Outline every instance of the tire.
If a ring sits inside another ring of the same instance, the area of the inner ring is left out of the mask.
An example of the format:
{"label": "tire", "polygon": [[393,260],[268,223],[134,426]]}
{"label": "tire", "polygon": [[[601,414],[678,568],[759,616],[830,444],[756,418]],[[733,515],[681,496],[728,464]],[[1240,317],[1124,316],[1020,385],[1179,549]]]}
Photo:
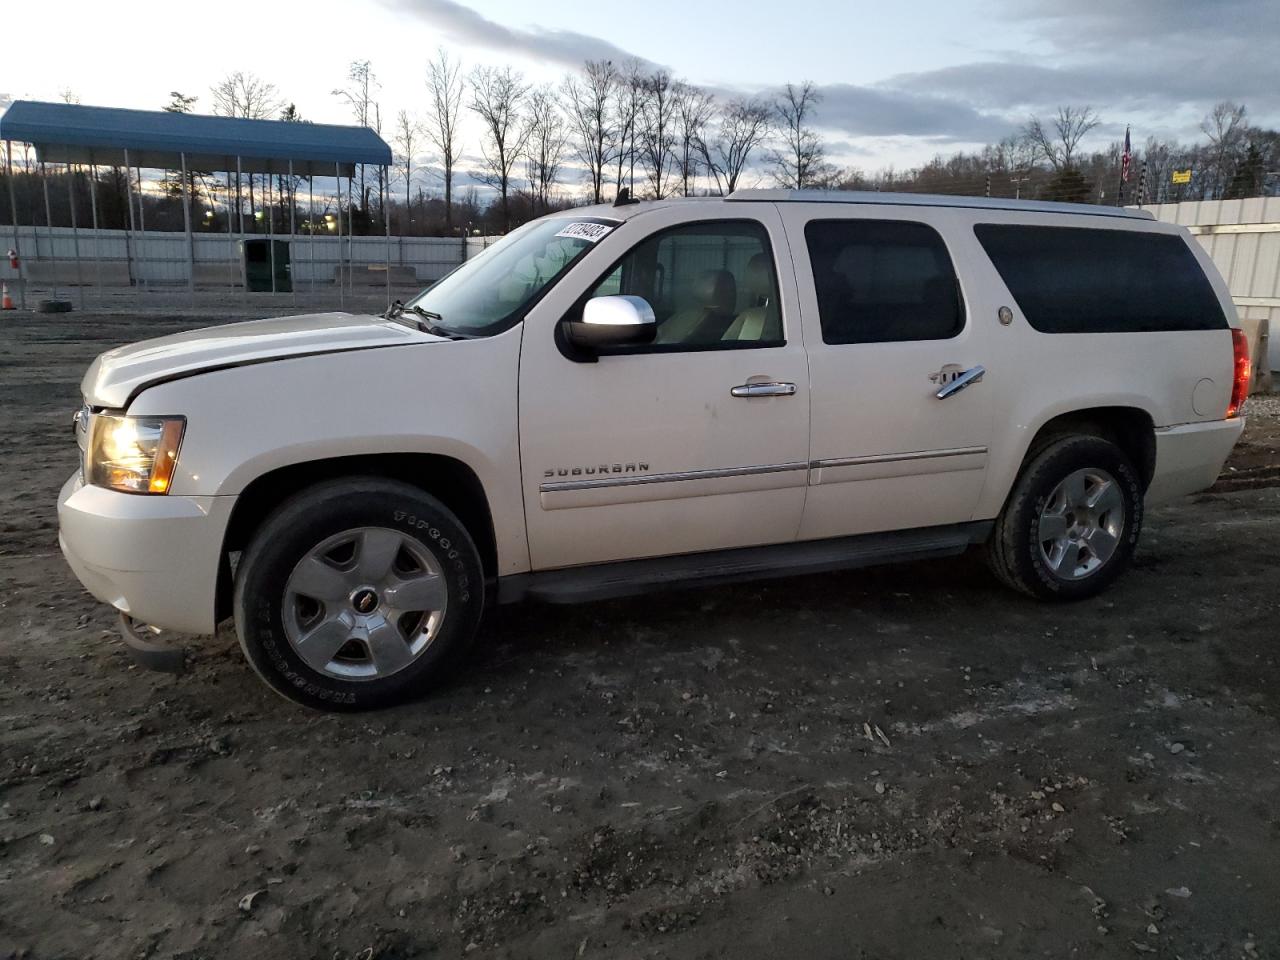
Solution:
{"label": "tire", "polygon": [[275,691],[296,702],[319,709],[357,711],[389,706],[421,693],[445,677],[474,638],[484,606],[484,577],[479,553],[463,524],[439,500],[408,484],[374,478],[354,478],[320,484],[288,500],[263,523],[242,556],[235,578],[234,620],[241,647],[254,670]]}
{"label": "tire", "polygon": [[1137,470],[1122,450],[1109,440],[1093,435],[1073,435],[1053,440],[1032,453],[1017,480],[987,543],[987,561],[999,579],[1014,589],[1042,600],[1078,600],[1098,594],[1130,565],[1141,532],[1144,492]]}

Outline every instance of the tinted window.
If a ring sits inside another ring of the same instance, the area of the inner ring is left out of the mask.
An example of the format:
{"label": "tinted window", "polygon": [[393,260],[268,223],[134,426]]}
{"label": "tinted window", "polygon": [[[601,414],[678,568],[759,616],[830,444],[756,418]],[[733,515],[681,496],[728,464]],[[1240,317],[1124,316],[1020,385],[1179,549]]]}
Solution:
{"label": "tinted window", "polygon": [[974,231],[1033,329],[1048,333],[1127,332],[1215,329],[1228,326],[1220,304],[1194,255],[1181,236],[1116,230],[1013,225],[979,224]]}
{"label": "tinted window", "polygon": [[805,233],[815,284],[824,343],[839,344],[944,339],[957,335],[964,322],[955,273],[941,236],[926,224],[902,221],[834,220],[809,222]]}
{"label": "tinted window", "polygon": [[767,233],[762,225],[754,221],[717,221],[684,225],[656,233],[634,246],[591,291],[590,297],[624,294],[643,297],[654,309],[659,328],[653,345],[626,349],[622,352],[672,351],[778,345],[784,342],[776,275]]}

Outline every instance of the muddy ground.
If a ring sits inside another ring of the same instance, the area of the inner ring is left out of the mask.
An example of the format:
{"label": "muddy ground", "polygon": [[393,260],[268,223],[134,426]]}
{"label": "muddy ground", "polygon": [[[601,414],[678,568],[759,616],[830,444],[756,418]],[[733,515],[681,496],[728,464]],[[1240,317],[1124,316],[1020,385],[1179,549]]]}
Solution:
{"label": "muddy ground", "polygon": [[1136,568],[1103,597],[1069,607],[1042,606],[1001,589],[974,558],[564,608],[519,607],[494,614],[467,672],[431,699],[373,716],[321,716],[278,699],[250,674],[229,631],[198,645],[189,672],[176,678],[136,668],[116,637],[114,616],[81,590],[56,551],[54,494],[75,463],[69,424],[85,364],[110,344],[199,324],[199,318],[130,320],[124,317],[20,318],[0,321],[0,958],[761,957],[851,958],[1066,957],[1256,958],[1280,956],[1280,495],[1265,471],[1279,464],[1277,415],[1256,416],[1226,488],[1151,513]]}

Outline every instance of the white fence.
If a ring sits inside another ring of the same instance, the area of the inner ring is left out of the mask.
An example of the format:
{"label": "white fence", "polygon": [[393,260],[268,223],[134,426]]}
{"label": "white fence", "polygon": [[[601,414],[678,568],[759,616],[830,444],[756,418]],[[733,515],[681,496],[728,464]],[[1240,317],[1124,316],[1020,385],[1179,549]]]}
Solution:
{"label": "white fence", "polygon": [[[62,283],[75,276],[74,263],[79,259],[84,284],[91,285],[102,282],[101,276],[147,285],[186,286],[194,257],[196,282],[209,275],[239,277],[240,237],[206,233],[194,233],[190,250],[185,233],[99,230],[96,237],[91,229],[19,227],[1,226],[0,242],[19,250],[27,276],[39,271],[42,265],[54,264]],[[333,284],[340,266],[350,264],[353,268],[393,266],[411,268],[419,283],[433,283],[464,259],[478,253],[498,238],[474,238],[466,239],[409,237],[343,236],[277,236],[273,239],[289,241],[292,281],[300,286]],[[0,264],[0,274],[9,263],[5,258]],[[267,239],[261,233],[249,239]]]}
{"label": "white fence", "polygon": [[1280,197],[1227,200],[1195,201],[1145,206],[1161,221],[1185,225],[1209,253],[1228,284],[1240,317],[1249,321],[1268,319],[1270,328],[1269,357],[1272,370],[1280,370]]}

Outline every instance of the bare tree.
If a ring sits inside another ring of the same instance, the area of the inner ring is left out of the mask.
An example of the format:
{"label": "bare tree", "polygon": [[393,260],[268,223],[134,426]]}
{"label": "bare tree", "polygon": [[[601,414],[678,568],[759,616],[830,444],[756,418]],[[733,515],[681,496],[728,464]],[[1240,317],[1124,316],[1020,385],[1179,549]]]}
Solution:
{"label": "bare tree", "polygon": [[690,196],[697,179],[702,151],[700,147],[705,141],[707,128],[715,112],[716,105],[714,95],[691,84],[681,81],[675,85],[679,153],[677,160],[681,181],[683,196]]}
{"label": "bare tree", "polygon": [[521,113],[529,89],[521,74],[508,68],[478,67],[471,75],[472,96],[470,107],[479,117],[484,129],[480,150],[485,167],[474,175],[479,181],[499,190],[504,232],[510,229],[510,213],[509,198],[511,175],[514,165],[523,152],[529,129],[522,119]]}
{"label": "bare tree", "polygon": [[[277,183],[280,194],[288,197],[288,206],[285,213],[297,210],[297,191],[306,178],[299,174],[289,175],[277,175]],[[309,123],[310,121],[305,120],[294,103],[288,103],[281,112],[278,118],[282,121],[292,123]]]}
{"label": "bare tree", "polygon": [[[345,101],[351,110],[357,125],[381,131],[380,106],[373,97],[380,85],[368,60],[351,61],[348,70],[348,86],[331,90],[333,95]],[[365,165],[361,163],[358,167],[360,207],[367,218],[370,204],[369,188],[366,181]],[[378,181],[381,189],[383,173],[380,167]]]}
{"label": "bare tree", "polygon": [[535,213],[548,210],[568,147],[568,129],[552,87],[542,87],[530,93],[528,105],[528,130],[525,148],[526,166]]}
{"label": "bare tree", "polygon": [[660,70],[643,79],[641,89],[643,94],[636,129],[636,138],[640,159],[654,197],[660,199],[668,195],[670,179],[677,158],[676,151],[678,123],[677,87],[668,71]]}
{"label": "bare tree", "polygon": [[1175,142],[1165,141],[1153,136],[1148,138],[1141,152],[1142,163],[1146,164],[1151,197],[1154,202],[1162,202],[1171,184],[1169,182],[1171,174],[1182,158],[1182,148]]}
{"label": "bare tree", "polygon": [[275,85],[265,81],[252,73],[233,71],[211,89],[214,114],[221,116],[254,119],[267,119],[277,113],[282,105]]}
{"label": "bare tree", "polygon": [[569,120],[574,132],[574,154],[587,170],[591,182],[593,203],[601,203],[605,169],[617,149],[617,129],[611,107],[619,80],[618,72],[610,60],[586,61],[579,77],[568,76],[562,84]]}
{"label": "bare tree", "polygon": [[1210,182],[1205,184],[1206,188],[1219,194],[1230,179],[1245,146],[1249,131],[1246,119],[1246,106],[1228,101],[1223,101],[1216,104],[1201,122],[1200,127],[1209,140]]}
{"label": "bare tree", "polygon": [[1063,172],[1075,169],[1076,154],[1081,140],[1100,123],[1100,117],[1088,106],[1080,107],[1067,105],[1058,108],[1054,119],[1047,127],[1038,117],[1032,116],[1023,129],[1023,137],[1048,161],[1055,171]]}
{"label": "bare tree", "polygon": [[[250,72],[234,71],[211,88],[214,114],[221,116],[254,119],[267,119],[276,115],[282,105],[275,85],[264,80]],[[250,207],[251,213],[255,210],[255,175],[249,174],[248,179]],[[237,212],[241,209],[241,177],[237,171],[235,185]],[[251,223],[256,224],[256,220],[251,217]]]}
{"label": "bare tree", "polygon": [[1024,175],[1035,167],[1039,154],[1039,147],[1026,137],[1016,133],[1006,137],[996,145],[995,150],[998,160],[997,169],[1019,176]]}
{"label": "bare tree", "polygon": [[739,98],[729,102],[722,112],[718,130],[714,140],[702,139],[699,143],[704,162],[715,183],[717,192],[723,195],[734,191],[749,163],[752,153],[769,137],[773,112],[769,104],[758,99]]}
{"label": "bare tree", "polygon": [[[162,188],[169,197],[177,199],[183,195],[183,190],[187,189],[199,200],[200,187],[204,184],[205,174],[189,169],[185,186],[180,172],[165,170],[161,182]],[[199,97],[185,95],[178,91],[170,91],[170,102],[162,108],[163,112],[190,114]]]}
{"label": "bare tree", "polygon": [[465,92],[465,82],[460,64],[451,60],[443,47],[438,49],[436,56],[428,65],[427,81],[429,100],[426,133],[428,139],[440,154],[444,184],[445,226],[446,233],[452,232],[454,170],[460,151],[458,140],[460,114]]}
{"label": "bare tree", "polygon": [[[383,222],[384,230],[389,229],[388,208],[388,203],[390,188],[390,169],[386,166],[380,165],[376,168],[377,174],[379,209]],[[373,111],[374,121],[371,128],[381,136],[383,130],[381,116],[380,104],[375,102]]]}
{"label": "bare tree", "polygon": [[421,135],[421,125],[402,108],[397,115],[394,139],[395,144],[399,151],[397,155],[398,171],[404,180],[405,192],[405,223],[401,230],[407,230],[407,224],[411,209],[412,190],[415,154],[415,150]]}
{"label": "bare tree", "polygon": [[623,65],[614,92],[614,114],[618,138],[616,187],[620,190],[624,184],[624,168],[627,172],[627,185],[634,193],[634,172],[638,151],[637,130],[645,97],[645,76],[643,66],[637,59],[630,59]]}
{"label": "bare tree", "polygon": [[802,189],[813,185],[816,175],[824,166],[825,151],[817,135],[809,126],[812,115],[821,99],[821,94],[810,80],[797,85],[788,83],[772,105],[782,143],[768,152],[767,159],[773,169],[773,175],[780,185],[787,188]]}

